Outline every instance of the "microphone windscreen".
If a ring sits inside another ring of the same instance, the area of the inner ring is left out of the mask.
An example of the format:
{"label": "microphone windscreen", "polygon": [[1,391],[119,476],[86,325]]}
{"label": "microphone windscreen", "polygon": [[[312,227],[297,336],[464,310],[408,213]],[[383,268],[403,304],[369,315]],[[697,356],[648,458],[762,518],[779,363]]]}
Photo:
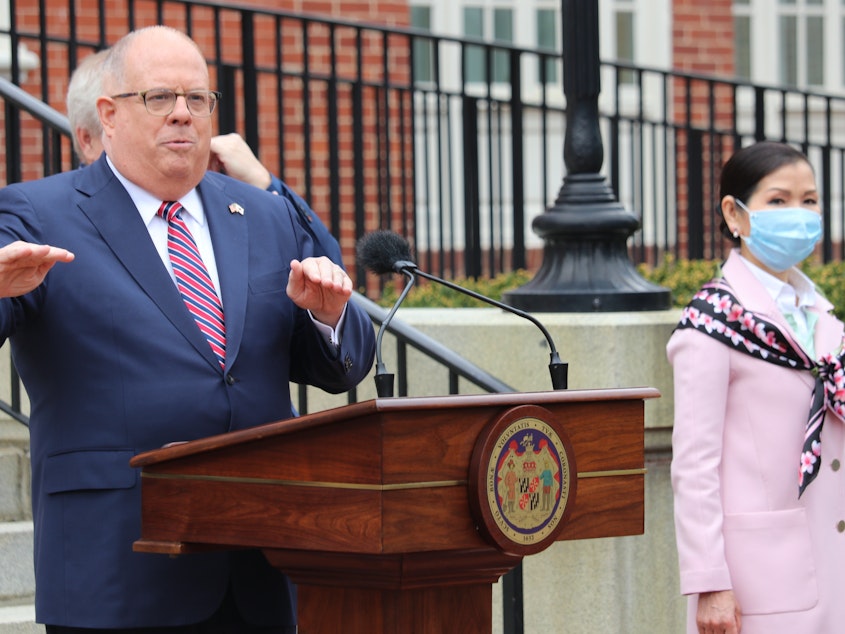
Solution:
{"label": "microphone windscreen", "polygon": [[356,249],[357,263],[366,269],[379,275],[396,272],[395,264],[400,261],[408,262],[412,260],[409,243],[401,236],[394,232],[386,230],[379,230],[364,235],[357,244]]}

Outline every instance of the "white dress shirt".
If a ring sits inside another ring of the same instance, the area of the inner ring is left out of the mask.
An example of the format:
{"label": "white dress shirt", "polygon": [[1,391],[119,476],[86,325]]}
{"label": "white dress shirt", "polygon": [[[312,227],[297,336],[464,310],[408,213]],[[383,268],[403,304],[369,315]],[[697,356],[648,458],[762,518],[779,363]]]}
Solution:
{"label": "white dress shirt", "polygon": [[809,354],[811,358],[815,358],[814,347],[814,330],[818,315],[805,310],[814,305],[816,300],[815,286],[811,280],[799,270],[794,267],[788,270],[787,283],[770,274],[743,257],[742,259],[776,303],[779,309],[795,332],[801,344]]}

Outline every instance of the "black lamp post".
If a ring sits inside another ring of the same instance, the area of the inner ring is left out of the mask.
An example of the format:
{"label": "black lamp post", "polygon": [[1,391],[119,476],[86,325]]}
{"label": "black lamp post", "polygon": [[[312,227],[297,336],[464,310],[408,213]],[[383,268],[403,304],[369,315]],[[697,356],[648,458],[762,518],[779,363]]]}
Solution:
{"label": "black lamp post", "polygon": [[570,312],[663,310],[670,307],[670,291],[647,281],[638,274],[628,256],[627,240],[640,226],[639,219],[618,202],[610,186],[599,172],[603,162],[603,148],[599,125],[598,106],[600,83],[598,0],[562,0],[564,89],[567,121],[564,145],[564,161],[567,173],[555,203],[532,222],[533,229],[545,242],[542,266],[533,279],[524,286],[504,294],[504,302],[528,312]]}

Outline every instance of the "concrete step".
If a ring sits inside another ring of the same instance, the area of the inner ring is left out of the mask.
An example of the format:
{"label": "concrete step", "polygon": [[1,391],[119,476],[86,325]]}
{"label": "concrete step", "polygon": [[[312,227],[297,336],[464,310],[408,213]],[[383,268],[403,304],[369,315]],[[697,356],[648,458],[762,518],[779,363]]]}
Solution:
{"label": "concrete step", "polygon": [[[44,634],[44,627],[35,623],[34,594],[34,577],[32,557],[33,539],[31,515],[29,449],[29,433],[25,426],[0,413],[0,634]],[[7,346],[0,349],[0,375],[7,373],[8,363],[5,353]],[[8,380],[4,375],[0,382],[3,386],[8,385]]]}
{"label": "concrete step", "polygon": [[29,432],[25,426],[0,414],[0,522],[27,520],[31,519],[29,447]]}
{"label": "concrete step", "polygon": [[44,634],[45,630],[43,626],[39,625],[34,622],[35,609],[32,603],[24,604],[0,605],[0,634]]}
{"label": "concrete step", "polygon": [[32,523],[27,521],[0,523],[0,592],[0,634],[43,634],[45,628],[35,623],[34,594],[34,578],[32,560]]}
{"label": "concrete step", "polygon": [[0,602],[12,603],[30,601],[34,594],[35,585],[32,556],[33,550],[33,525],[31,521],[0,523],[0,560],[3,564],[0,568]]}

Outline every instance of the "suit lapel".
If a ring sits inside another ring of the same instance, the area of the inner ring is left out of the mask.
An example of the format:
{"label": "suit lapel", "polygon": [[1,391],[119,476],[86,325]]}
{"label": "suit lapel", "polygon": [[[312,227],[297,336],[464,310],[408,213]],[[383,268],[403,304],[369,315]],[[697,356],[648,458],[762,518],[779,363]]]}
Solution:
{"label": "suit lapel", "polygon": [[137,283],[185,338],[211,365],[219,370],[219,364],[210,347],[187,309],[172,280],[164,267],[144,225],[129,195],[107,165],[106,160],[102,158],[88,168],[80,171],[78,189],[89,197],[79,204],[81,210],[95,227],[116,257]]}

